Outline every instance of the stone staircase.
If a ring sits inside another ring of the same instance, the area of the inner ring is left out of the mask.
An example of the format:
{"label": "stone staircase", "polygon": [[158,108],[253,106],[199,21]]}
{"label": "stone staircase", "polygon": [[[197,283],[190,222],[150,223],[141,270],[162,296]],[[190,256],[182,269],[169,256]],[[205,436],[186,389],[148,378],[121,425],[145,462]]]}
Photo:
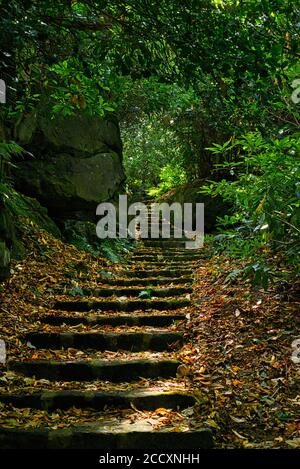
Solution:
{"label": "stone staircase", "polygon": [[[178,377],[178,367],[182,364],[174,356],[174,351],[178,351],[185,341],[182,334],[174,330],[174,323],[185,320],[192,290],[193,274],[199,255],[196,251],[185,250],[183,240],[167,240],[157,239],[140,242],[123,270],[116,271],[114,277],[106,280],[94,291],[84,289],[85,297],[78,300],[57,299],[50,314],[40,316],[37,331],[26,333],[22,339],[33,348],[38,358],[9,361],[9,369],[21,375],[56,384],[55,389],[39,389],[33,394],[25,393],[0,395],[0,402],[16,407],[60,413],[62,424],[70,409],[89,410],[91,419],[81,425],[54,429],[46,425],[40,425],[35,428],[0,428],[0,448],[46,448],[125,449],[187,449],[210,448],[213,444],[211,429],[192,426],[181,431],[172,424],[156,427],[144,412],[172,408],[174,412],[195,406],[196,400],[192,393],[186,392],[185,386]],[[42,354],[50,350],[66,352],[71,349],[80,351],[84,358],[68,359],[45,359]],[[104,354],[122,351],[121,358],[114,359]],[[93,391],[87,387],[94,383]],[[72,389],[72,383],[76,383],[76,389]]]}

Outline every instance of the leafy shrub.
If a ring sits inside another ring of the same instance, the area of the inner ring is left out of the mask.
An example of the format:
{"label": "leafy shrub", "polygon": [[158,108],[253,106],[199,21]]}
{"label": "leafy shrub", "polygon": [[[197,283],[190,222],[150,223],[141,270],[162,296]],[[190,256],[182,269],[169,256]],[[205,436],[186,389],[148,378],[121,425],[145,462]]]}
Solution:
{"label": "leafy shrub", "polygon": [[49,76],[45,84],[51,92],[51,96],[55,103],[52,109],[53,114],[60,113],[64,116],[72,115],[81,110],[91,115],[102,117],[108,112],[114,111],[113,105],[109,102],[108,95],[109,88],[107,79],[105,76],[105,72],[101,67],[96,64],[89,64],[92,69],[90,77],[83,71],[83,67],[79,60],[73,57],[48,67],[48,72]]}
{"label": "leafy shrub", "polygon": [[186,182],[187,178],[186,172],[181,164],[176,163],[172,164],[168,164],[163,167],[160,172],[159,177],[161,182],[155,187],[151,188],[148,192],[150,196],[158,197],[173,188],[178,187],[182,185]]}
{"label": "leafy shrub", "polygon": [[2,182],[5,178],[7,171],[8,166],[13,166],[13,165],[11,161],[13,155],[20,155],[23,151],[23,149],[17,144],[13,142],[9,143],[6,143],[0,142],[0,182]]}
{"label": "leafy shrub", "polygon": [[163,183],[166,190],[176,183],[184,179],[184,172],[182,169],[182,146],[176,134],[171,127],[165,126],[160,115],[154,115],[148,116],[144,115],[139,124],[139,127],[127,127],[122,129],[122,134],[124,145],[124,163],[129,189],[133,191],[148,190]]}
{"label": "leafy shrub", "polygon": [[263,138],[261,134],[257,132],[247,134],[234,142],[226,142],[223,146],[215,145],[209,149],[216,155],[222,154],[225,161],[226,155],[234,149],[240,155],[236,161],[227,161],[217,164],[218,169],[227,171],[232,180],[224,179],[219,182],[211,182],[201,190],[213,196],[220,195],[226,200],[230,201],[234,207],[234,213],[218,220],[224,231],[217,238],[220,244],[219,249],[225,250],[235,257],[249,258],[250,262],[244,270],[245,274],[252,276],[257,284],[267,285],[267,281],[276,273],[270,266],[268,262],[270,258],[290,269],[295,274],[299,272],[300,236],[300,141],[298,132],[286,137],[269,140]]}

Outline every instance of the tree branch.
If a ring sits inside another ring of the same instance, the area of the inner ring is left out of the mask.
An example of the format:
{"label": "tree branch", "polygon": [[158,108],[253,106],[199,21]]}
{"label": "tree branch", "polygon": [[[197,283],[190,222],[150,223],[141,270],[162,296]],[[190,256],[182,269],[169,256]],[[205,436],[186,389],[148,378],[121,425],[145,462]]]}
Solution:
{"label": "tree branch", "polygon": [[[117,23],[123,26],[125,25],[125,21],[114,19],[111,17],[112,21],[106,22],[101,22],[97,21],[93,22],[83,21],[85,20],[67,18],[61,17],[55,17],[47,15],[48,16],[43,16],[43,21],[52,24],[69,29],[75,29],[85,31],[91,31],[108,30],[116,23]],[[105,16],[109,16],[106,13]]]}

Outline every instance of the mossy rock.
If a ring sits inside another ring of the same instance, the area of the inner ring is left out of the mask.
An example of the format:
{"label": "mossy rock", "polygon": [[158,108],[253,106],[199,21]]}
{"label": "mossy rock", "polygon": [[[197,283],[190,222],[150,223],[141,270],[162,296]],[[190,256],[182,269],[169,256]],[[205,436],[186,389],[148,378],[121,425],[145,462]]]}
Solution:
{"label": "mossy rock", "polygon": [[81,220],[94,220],[96,208],[99,203],[114,199],[122,191],[125,178],[122,162],[122,145],[118,121],[115,115],[110,113],[103,118],[89,116],[83,113],[65,117],[56,115],[51,118],[51,103],[45,95],[35,111],[21,120],[15,130],[16,140],[27,150],[35,156],[22,161],[17,161],[14,172],[15,186],[19,191],[38,200],[44,206],[48,208],[55,219],[75,218]]}
{"label": "mossy rock", "polygon": [[38,199],[44,206],[48,207],[54,218],[73,218],[89,220],[94,219],[97,205],[102,202],[112,199],[123,183],[124,174],[118,153],[99,153],[85,157],[78,158],[66,153],[60,153],[50,159],[25,161],[18,164],[15,173],[17,188],[23,192]]}

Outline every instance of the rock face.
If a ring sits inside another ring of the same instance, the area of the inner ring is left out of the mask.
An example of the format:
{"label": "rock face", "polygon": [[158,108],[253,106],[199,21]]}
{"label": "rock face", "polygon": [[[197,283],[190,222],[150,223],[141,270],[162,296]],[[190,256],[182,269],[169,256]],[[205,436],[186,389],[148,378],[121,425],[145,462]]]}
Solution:
{"label": "rock face", "polygon": [[67,217],[65,218],[89,219],[95,214],[96,206],[100,202],[112,199],[121,185],[124,177],[119,157],[115,152],[98,154],[88,157],[80,158],[64,153],[46,160],[25,161],[18,165],[16,172],[17,186],[23,192],[37,198],[42,204],[48,208],[51,215],[56,218]]}
{"label": "rock face", "polygon": [[15,174],[17,188],[24,193],[36,198],[49,209],[49,213],[56,218],[71,218],[85,220],[94,217],[97,204],[101,202],[113,199],[120,191],[125,178],[122,163],[122,147],[118,123],[114,117],[110,116],[103,119],[82,115],[51,119],[44,112],[24,118],[16,130],[18,142],[35,156],[18,164]]}
{"label": "rock face", "polygon": [[20,144],[31,146],[36,152],[36,156],[40,156],[44,157],[52,151],[63,150],[68,150],[77,156],[90,155],[97,153],[105,153],[113,151],[120,155],[122,152],[122,146],[118,122],[115,116],[111,114],[102,119],[81,114],[65,117],[60,117],[59,115],[52,119],[47,111],[47,104],[35,113],[27,116],[19,123],[16,132],[16,136]]}

